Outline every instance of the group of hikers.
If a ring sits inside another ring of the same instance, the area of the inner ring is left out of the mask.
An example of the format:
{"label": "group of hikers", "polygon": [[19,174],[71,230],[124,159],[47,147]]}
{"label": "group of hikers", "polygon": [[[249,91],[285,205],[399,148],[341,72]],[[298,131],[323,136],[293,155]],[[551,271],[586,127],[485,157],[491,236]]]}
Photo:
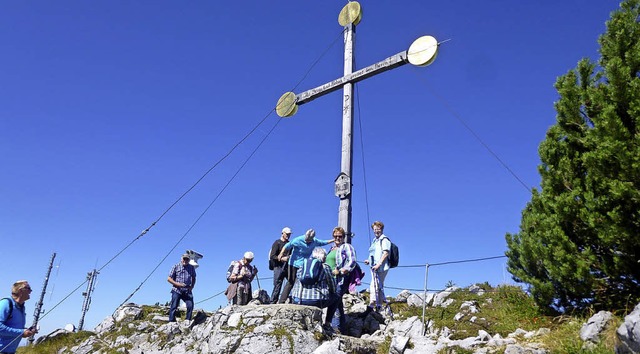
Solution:
{"label": "group of hikers", "polygon": [[[269,252],[269,269],[273,270],[273,290],[270,298],[263,301],[273,303],[290,303],[327,308],[327,314],[322,327],[324,332],[333,335],[335,326],[342,333],[346,333],[346,323],[342,299],[343,294],[355,291],[355,286],[359,284],[364,274],[357,263],[356,253],[352,245],[345,240],[345,230],[341,227],[334,227],[331,240],[318,240],[315,231],[309,228],[303,235],[290,239],[293,230],[285,226]],[[29,337],[37,333],[35,328],[24,328],[26,321],[24,302],[29,299],[32,290],[27,281],[22,280],[13,284],[10,298],[0,299],[0,353],[14,353],[21,338]],[[375,237],[368,251],[368,258],[363,262],[371,267],[370,308],[375,311],[388,310],[384,291],[384,282],[390,266],[391,242],[384,234],[384,224],[378,220],[371,225]],[[192,291],[196,283],[196,273],[190,254],[186,253],[181,256],[181,262],[172,267],[167,280],[172,285],[169,322],[176,322],[176,311],[181,300],[186,303],[186,319],[191,320],[193,308],[193,298]],[[233,262],[227,273],[228,287],[226,293],[228,300],[235,305],[246,305],[252,298],[251,283],[258,274],[257,267],[251,265],[254,258],[253,252],[246,252],[241,260]],[[333,244],[328,253],[322,246]],[[337,311],[338,317],[333,318]]]}
{"label": "group of hikers", "polygon": [[[317,240],[315,231],[310,229],[300,236],[290,239],[293,231],[288,227],[283,227],[280,237],[274,242],[269,253],[269,269],[273,271],[273,290],[269,299],[261,299],[263,303],[279,304],[290,303],[327,308],[327,314],[322,329],[329,334],[335,333],[335,326],[342,333],[346,333],[346,321],[342,299],[343,295],[354,291],[364,275],[357,262],[356,253],[352,245],[345,240],[346,231],[340,226],[333,228],[331,240]],[[369,308],[376,311],[390,311],[386,303],[384,284],[390,266],[391,242],[384,233],[384,224],[376,220],[371,226],[375,237],[368,251],[368,258],[363,262],[371,267],[371,275]],[[225,292],[230,303],[234,305],[245,305],[252,300],[252,281],[257,278],[258,268],[253,265],[254,253],[248,250],[240,260],[232,262],[226,274],[229,285]],[[180,263],[174,265],[169,274],[168,281],[173,287],[169,315],[169,322],[176,322],[175,313],[181,299],[186,304],[186,319],[191,321],[193,306],[192,290],[196,282],[196,274],[194,265],[190,264],[190,254],[184,254]],[[333,244],[328,252],[322,247]],[[338,316],[334,318],[336,311]]]}
{"label": "group of hikers", "polygon": [[[310,229],[300,236],[290,239],[293,231],[288,227],[283,227],[280,237],[274,242],[269,253],[269,269],[273,270],[273,290],[267,302],[274,304],[290,303],[327,308],[327,313],[323,326],[324,331],[333,335],[335,326],[342,333],[346,333],[346,321],[342,299],[343,295],[354,291],[364,275],[358,264],[355,249],[351,244],[346,242],[346,233],[342,227],[335,227],[332,232],[332,238],[327,240],[318,240],[314,230]],[[384,223],[377,221],[371,225],[375,237],[369,249],[369,257],[363,262],[371,267],[370,306],[373,311],[389,310],[381,306],[386,303],[384,291],[384,282],[390,266],[388,261],[391,245],[389,238],[384,235]],[[232,305],[246,305],[251,299],[251,283],[257,275],[257,268],[251,265],[254,257],[253,252],[246,252],[241,260],[234,262],[227,273],[227,279],[230,284],[226,292],[227,297]],[[329,253],[322,247],[332,244]],[[334,318],[336,311],[338,316]]]}

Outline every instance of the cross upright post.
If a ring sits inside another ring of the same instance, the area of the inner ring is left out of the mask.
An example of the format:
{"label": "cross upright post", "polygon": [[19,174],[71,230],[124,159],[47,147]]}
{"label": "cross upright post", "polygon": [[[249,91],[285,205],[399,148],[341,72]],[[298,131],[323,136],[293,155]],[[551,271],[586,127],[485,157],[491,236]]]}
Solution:
{"label": "cross upright post", "polygon": [[351,243],[352,232],[351,228],[352,214],[351,197],[353,157],[353,85],[357,82],[382,72],[410,63],[417,66],[426,66],[434,62],[438,49],[438,43],[433,36],[424,36],[415,40],[408,49],[353,73],[354,62],[353,49],[355,41],[355,29],[362,17],[361,5],[355,1],[350,1],[341,11],[338,17],[338,22],[345,28],[344,35],[345,50],[344,55],[344,76],[320,86],[298,94],[287,92],[281,96],[277,103],[275,110],[279,116],[285,118],[293,116],[298,111],[298,106],[343,87],[343,123],[341,157],[341,170],[335,180],[335,195],[340,198],[340,202],[338,214],[338,225],[345,230],[346,242]]}
{"label": "cross upright post", "polygon": [[[338,219],[338,226],[342,227],[345,231],[345,241],[351,244],[351,219],[352,215],[351,198],[351,181],[353,162],[353,101],[353,83],[349,82],[344,84],[343,89],[343,117],[342,138],[341,161],[341,171],[336,180],[335,190],[336,196],[340,197]],[[345,41],[344,62],[344,77],[352,74],[354,65],[353,48],[355,40],[355,24],[349,23],[345,26],[344,43]]]}

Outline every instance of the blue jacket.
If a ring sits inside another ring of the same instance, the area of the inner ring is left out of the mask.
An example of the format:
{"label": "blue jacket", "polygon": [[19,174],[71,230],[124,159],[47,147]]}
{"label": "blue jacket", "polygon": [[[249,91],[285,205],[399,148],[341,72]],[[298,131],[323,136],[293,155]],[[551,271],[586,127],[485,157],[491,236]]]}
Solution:
{"label": "blue jacket", "polygon": [[[26,313],[24,304],[20,305],[12,298],[0,300],[0,352],[14,353],[17,349],[21,339],[26,321]],[[9,302],[11,302],[13,306],[11,318],[9,318],[10,306]]]}
{"label": "blue jacket", "polygon": [[293,249],[289,259],[288,264],[294,266],[292,267],[301,268],[303,264],[303,260],[310,257],[314,248],[326,245],[334,241],[332,240],[327,240],[325,241],[314,238],[311,243],[306,243],[305,239],[305,235],[300,235],[287,243],[282,247],[288,250]]}

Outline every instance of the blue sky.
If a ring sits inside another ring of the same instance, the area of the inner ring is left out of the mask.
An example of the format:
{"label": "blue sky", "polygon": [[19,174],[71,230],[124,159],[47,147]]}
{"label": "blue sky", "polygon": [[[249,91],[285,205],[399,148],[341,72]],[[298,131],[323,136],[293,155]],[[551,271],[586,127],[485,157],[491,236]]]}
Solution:
{"label": "blue sky", "polygon": [[[13,280],[28,279],[34,289],[28,309],[30,323],[51,254],[57,252],[56,266],[51,276],[40,327],[42,333],[79,321],[87,272],[101,268],[84,328],[91,329],[109,314],[158,266],[157,270],[130,300],[142,304],[165,303],[170,297],[166,274],[187,248],[203,253],[194,296],[198,302],[226,289],[224,274],[230,261],[252,249],[262,278],[270,277],[265,256],[284,225],[292,228],[296,236],[313,227],[320,238],[328,238],[337,221],[338,200],[333,194],[333,182],[340,169],[342,93],[336,92],[301,106],[295,117],[281,120],[271,111],[281,94],[291,90],[302,78],[298,93],[342,76],[343,46],[337,16],[346,1],[283,1],[276,2],[160,1],[4,1],[0,7],[0,189],[1,289],[7,296]],[[506,232],[517,232],[522,210],[531,194],[475,137],[475,133],[529,188],[539,185],[537,148],[555,117],[553,102],[559,98],[552,84],[584,57],[597,58],[597,40],[611,11],[618,7],[617,1],[536,1],[361,2],[364,16],[356,31],[356,70],[407,49],[416,38],[429,34],[443,42],[435,63],[425,68],[404,66],[357,83],[353,188],[353,242],[360,259],[367,257],[370,221],[382,220],[391,239],[401,247],[401,265],[418,265],[504,255]],[[505,271],[505,258],[488,261],[429,268],[429,289],[441,289],[449,280],[461,286],[487,281],[494,285],[512,281]],[[266,121],[180,201],[151,230],[104,267],[266,116]],[[386,278],[389,287],[419,289],[424,286],[424,268],[397,268]],[[195,226],[196,221],[266,136],[264,142]],[[223,294],[195,306],[211,311],[227,303]],[[261,286],[271,292],[271,279],[262,279]],[[366,177],[368,211],[364,190]]]}

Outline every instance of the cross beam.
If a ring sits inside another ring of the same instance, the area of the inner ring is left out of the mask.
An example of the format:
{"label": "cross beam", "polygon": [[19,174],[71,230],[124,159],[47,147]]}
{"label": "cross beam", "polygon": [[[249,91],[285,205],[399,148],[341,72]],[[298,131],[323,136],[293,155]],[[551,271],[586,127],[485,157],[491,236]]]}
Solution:
{"label": "cross beam", "polygon": [[276,105],[276,111],[279,116],[285,118],[293,116],[297,111],[299,106],[343,87],[343,122],[341,171],[335,181],[335,195],[340,198],[338,225],[345,230],[348,244],[350,243],[352,234],[351,229],[351,179],[353,143],[352,139],[353,121],[353,84],[370,77],[408,63],[418,66],[426,66],[432,63],[437,55],[438,43],[434,37],[424,36],[417,39],[412,43],[408,50],[403,51],[374,64],[354,72],[353,48],[355,41],[355,27],[360,21],[362,16],[361,5],[355,1],[351,1],[341,9],[338,19],[339,24],[345,28],[344,41],[345,41],[344,76],[317,87],[298,94],[287,92],[281,96]]}

